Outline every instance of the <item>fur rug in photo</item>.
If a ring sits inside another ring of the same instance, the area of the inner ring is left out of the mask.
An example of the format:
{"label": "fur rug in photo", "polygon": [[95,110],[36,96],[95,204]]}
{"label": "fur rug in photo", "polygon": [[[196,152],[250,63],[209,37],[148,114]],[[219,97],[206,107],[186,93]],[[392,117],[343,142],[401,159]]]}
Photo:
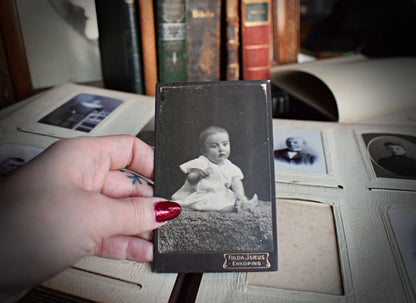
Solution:
{"label": "fur rug in photo", "polygon": [[199,211],[184,209],[178,218],[168,223],[159,229],[159,240],[158,244],[159,252],[164,253],[229,252],[265,251],[273,249],[272,221],[272,211],[270,202],[259,201],[255,204],[248,207],[241,207],[237,210],[233,212],[203,211]]}

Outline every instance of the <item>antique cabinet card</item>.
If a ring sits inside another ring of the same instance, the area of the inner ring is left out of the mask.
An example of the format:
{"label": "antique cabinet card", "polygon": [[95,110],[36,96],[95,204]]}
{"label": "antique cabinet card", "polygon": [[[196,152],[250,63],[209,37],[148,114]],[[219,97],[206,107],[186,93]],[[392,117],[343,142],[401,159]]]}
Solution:
{"label": "antique cabinet card", "polygon": [[158,84],[157,88],[155,120],[155,195],[180,203],[183,210],[179,217],[171,221],[155,232],[155,252],[154,269],[158,272],[222,272],[245,271],[270,271],[277,270],[277,245],[272,123],[270,97],[270,83],[266,81],[231,81],[227,82],[209,82],[165,84]]}

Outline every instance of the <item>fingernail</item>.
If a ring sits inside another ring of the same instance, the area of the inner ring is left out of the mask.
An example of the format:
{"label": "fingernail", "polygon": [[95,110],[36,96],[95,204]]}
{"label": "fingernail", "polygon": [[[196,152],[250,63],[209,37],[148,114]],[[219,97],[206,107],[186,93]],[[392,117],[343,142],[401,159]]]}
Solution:
{"label": "fingernail", "polygon": [[152,244],[148,250],[147,255],[147,259],[148,261],[146,262],[153,262],[153,258],[154,260],[153,255],[154,257],[153,252],[153,246]]}
{"label": "fingernail", "polygon": [[182,209],[180,205],[178,203],[170,201],[160,201],[155,204],[154,208],[156,220],[157,222],[161,223],[175,218],[181,213]]}

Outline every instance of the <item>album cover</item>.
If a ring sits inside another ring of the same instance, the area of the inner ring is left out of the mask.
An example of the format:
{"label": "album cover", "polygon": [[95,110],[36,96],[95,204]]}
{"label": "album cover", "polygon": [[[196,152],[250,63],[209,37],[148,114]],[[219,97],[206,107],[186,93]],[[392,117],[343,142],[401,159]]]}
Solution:
{"label": "album cover", "polygon": [[177,202],[182,205],[182,212],[179,217],[167,223],[155,232],[155,245],[154,268],[155,272],[224,272],[247,271],[277,271],[277,242],[273,143],[270,88],[270,81],[260,81],[194,82],[157,85],[156,94],[155,127],[155,195]]}

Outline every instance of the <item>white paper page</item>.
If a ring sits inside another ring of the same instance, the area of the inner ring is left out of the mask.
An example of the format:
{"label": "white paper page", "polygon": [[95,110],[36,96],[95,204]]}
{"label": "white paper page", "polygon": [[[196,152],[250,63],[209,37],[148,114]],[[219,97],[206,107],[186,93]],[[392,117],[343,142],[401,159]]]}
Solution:
{"label": "white paper page", "polygon": [[[414,86],[416,82],[416,58],[405,57],[399,58],[388,58],[372,59],[359,55],[354,56],[322,60],[301,64],[296,64],[277,66],[272,69],[272,82],[285,89],[290,93],[310,104],[314,104],[319,109],[336,115],[335,105],[337,108],[339,122],[366,122],[366,119],[405,109],[415,105],[416,99],[414,92]],[[416,114],[413,108],[413,116]]]}

